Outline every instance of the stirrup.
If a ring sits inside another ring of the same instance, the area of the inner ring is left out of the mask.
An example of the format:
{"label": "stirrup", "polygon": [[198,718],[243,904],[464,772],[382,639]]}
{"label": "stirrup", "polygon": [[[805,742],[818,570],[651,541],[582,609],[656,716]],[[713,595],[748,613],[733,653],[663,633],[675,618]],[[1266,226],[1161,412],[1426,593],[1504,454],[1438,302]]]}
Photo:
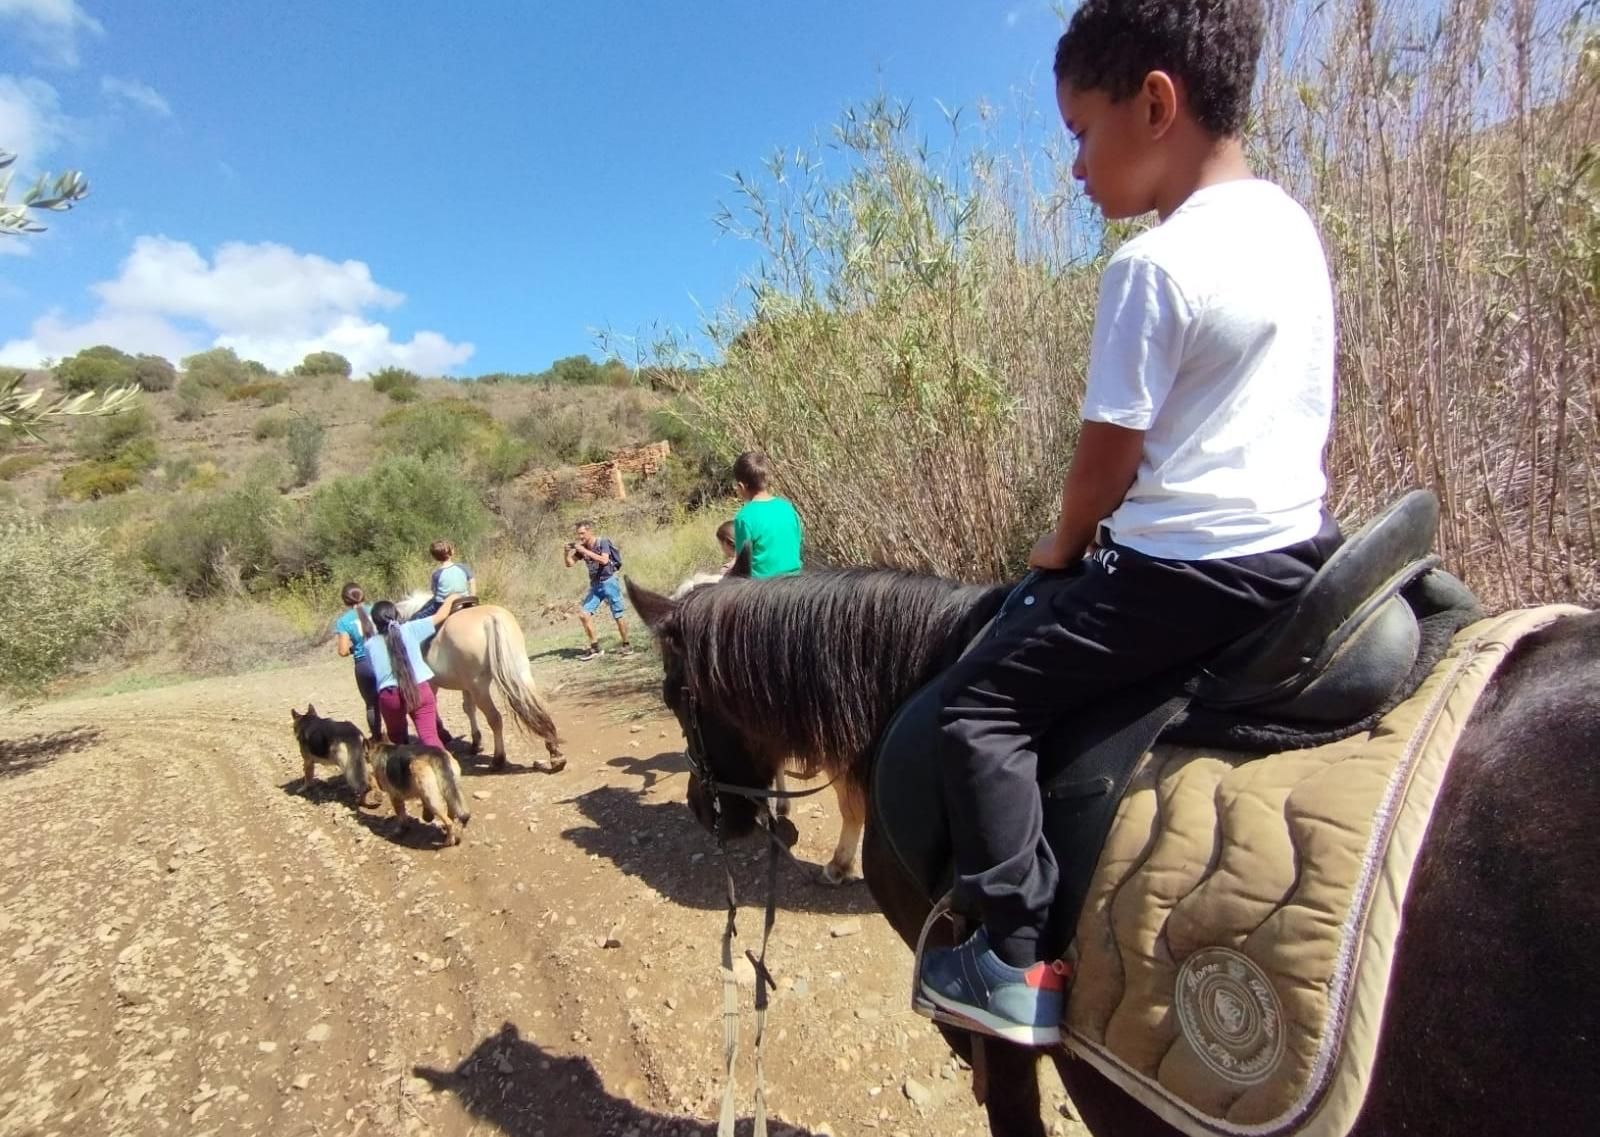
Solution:
{"label": "stirrup", "polygon": [[[962,916],[952,910],[953,889],[936,902],[925,921],[915,946],[911,986],[911,1009],[916,1013],[933,1021],[967,1031],[974,1031],[974,1024],[965,1018],[947,1011],[930,1000],[921,992],[921,975],[927,939],[939,920],[948,920],[960,933]],[[960,942],[959,933],[955,941]]]}

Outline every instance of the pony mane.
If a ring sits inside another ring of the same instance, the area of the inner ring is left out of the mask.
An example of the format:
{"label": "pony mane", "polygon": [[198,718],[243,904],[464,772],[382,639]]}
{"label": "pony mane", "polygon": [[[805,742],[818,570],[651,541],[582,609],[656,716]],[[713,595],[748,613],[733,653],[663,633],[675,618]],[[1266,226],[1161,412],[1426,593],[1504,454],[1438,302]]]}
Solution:
{"label": "pony mane", "polygon": [[821,771],[855,771],[899,705],[952,659],[1001,604],[1009,585],[974,586],[895,570],[847,569],[818,571],[758,581],[732,577],[689,593],[675,614],[674,634],[681,640],[685,682],[692,694],[765,750],[784,755],[807,777]]}
{"label": "pony mane", "polygon": [[395,602],[399,620],[405,622],[413,618],[418,610],[432,597],[431,593],[425,590],[418,590]]}

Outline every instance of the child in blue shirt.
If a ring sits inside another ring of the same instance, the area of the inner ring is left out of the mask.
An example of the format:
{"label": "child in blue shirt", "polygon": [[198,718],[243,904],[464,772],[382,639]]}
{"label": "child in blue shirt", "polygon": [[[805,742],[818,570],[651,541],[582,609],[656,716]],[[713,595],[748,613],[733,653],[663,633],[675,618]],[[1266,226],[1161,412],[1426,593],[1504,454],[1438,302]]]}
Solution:
{"label": "child in blue shirt", "polygon": [[363,589],[354,582],[346,584],[341,591],[341,599],[347,608],[334,623],[337,655],[352,658],[358,690],[365,705],[369,737],[375,741],[381,740],[383,736],[378,700],[378,689],[375,683],[371,662],[366,652],[365,641],[377,633],[371,619],[371,606],[366,604]]}
{"label": "child in blue shirt", "polygon": [[430,585],[432,596],[417,612],[415,618],[429,617],[438,612],[445,599],[452,595],[458,595],[468,602],[467,606],[474,602],[475,582],[469,566],[455,561],[455,548],[451,542],[436,539],[430,546],[430,555],[438,564],[431,574]]}

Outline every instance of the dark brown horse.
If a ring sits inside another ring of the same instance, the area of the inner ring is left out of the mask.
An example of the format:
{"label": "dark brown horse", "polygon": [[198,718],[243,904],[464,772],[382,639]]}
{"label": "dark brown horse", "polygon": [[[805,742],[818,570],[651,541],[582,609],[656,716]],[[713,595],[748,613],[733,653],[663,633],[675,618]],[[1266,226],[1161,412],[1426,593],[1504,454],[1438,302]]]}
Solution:
{"label": "dark brown horse", "polygon": [[[1600,766],[1600,613],[1564,619],[1520,642],[1492,682],[1459,744],[1410,887],[1370,1091],[1353,1133],[1365,1137],[1423,1134],[1495,1137],[1600,1131]],[[719,784],[770,786],[787,758],[815,772],[841,775],[865,792],[876,740],[902,702],[952,661],[1003,600],[1005,587],[970,587],[897,572],[850,570],[760,581],[730,579],[676,601],[629,585],[633,602],[662,645],[665,700],[682,721],[692,696],[705,758]],[[1035,1052],[992,1041],[986,1043],[990,1132],[1001,1137],[1043,1137]],[[1171,1129],[1080,1060],[1051,1052],[1073,1101],[1093,1133],[1118,1137],[1172,1137]],[[917,884],[905,878],[869,820],[863,854],[867,884],[899,936],[912,943],[930,909]],[[742,796],[719,797],[726,836],[748,834],[756,825],[757,805]],[[691,778],[689,803],[704,823],[710,819],[709,801]],[[965,1054],[971,1040],[947,1030],[952,1047]]]}

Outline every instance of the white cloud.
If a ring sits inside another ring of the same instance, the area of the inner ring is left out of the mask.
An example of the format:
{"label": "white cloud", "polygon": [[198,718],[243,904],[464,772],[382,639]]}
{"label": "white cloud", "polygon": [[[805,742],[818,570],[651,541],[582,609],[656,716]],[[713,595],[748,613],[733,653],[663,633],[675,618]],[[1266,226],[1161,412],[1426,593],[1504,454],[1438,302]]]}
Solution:
{"label": "white cloud", "polygon": [[156,236],[138,237],[117,278],[93,286],[102,304],[90,320],[74,323],[53,312],[35,320],[28,336],[0,344],[0,362],[33,367],[45,356],[61,357],[98,342],[175,358],[209,346],[226,346],[277,369],[290,368],[313,350],[333,350],[348,357],[358,376],[390,364],[429,374],[444,373],[466,361],[474,351],[471,343],[456,343],[433,331],[418,332],[406,341],[397,340],[389,326],[366,318],[369,310],[396,308],[405,297],[376,283],[366,263],[350,260],[338,262],[271,243],[222,245],[209,260],[190,244]]}
{"label": "white cloud", "polygon": [[58,95],[52,85],[32,78],[0,75],[0,148],[19,155],[19,167],[35,168],[70,131],[71,121],[60,112]]}
{"label": "white cloud", "polygon": [[162,117],[171,117],[172,109],[166,98],[149,85],[136,80],[104,76],[101,82],[102,93],[115,101],[121,101]]}
{"label": "white cloud", "polygon": [[76,67],[79,61],[78,38],[80,33],[102,35],[104,30],[101,24],[83,10],[75,0],[0,0],[0,20],[10,20],[20,24],[22,36],[40,50],[44,62],[66,67]]}

